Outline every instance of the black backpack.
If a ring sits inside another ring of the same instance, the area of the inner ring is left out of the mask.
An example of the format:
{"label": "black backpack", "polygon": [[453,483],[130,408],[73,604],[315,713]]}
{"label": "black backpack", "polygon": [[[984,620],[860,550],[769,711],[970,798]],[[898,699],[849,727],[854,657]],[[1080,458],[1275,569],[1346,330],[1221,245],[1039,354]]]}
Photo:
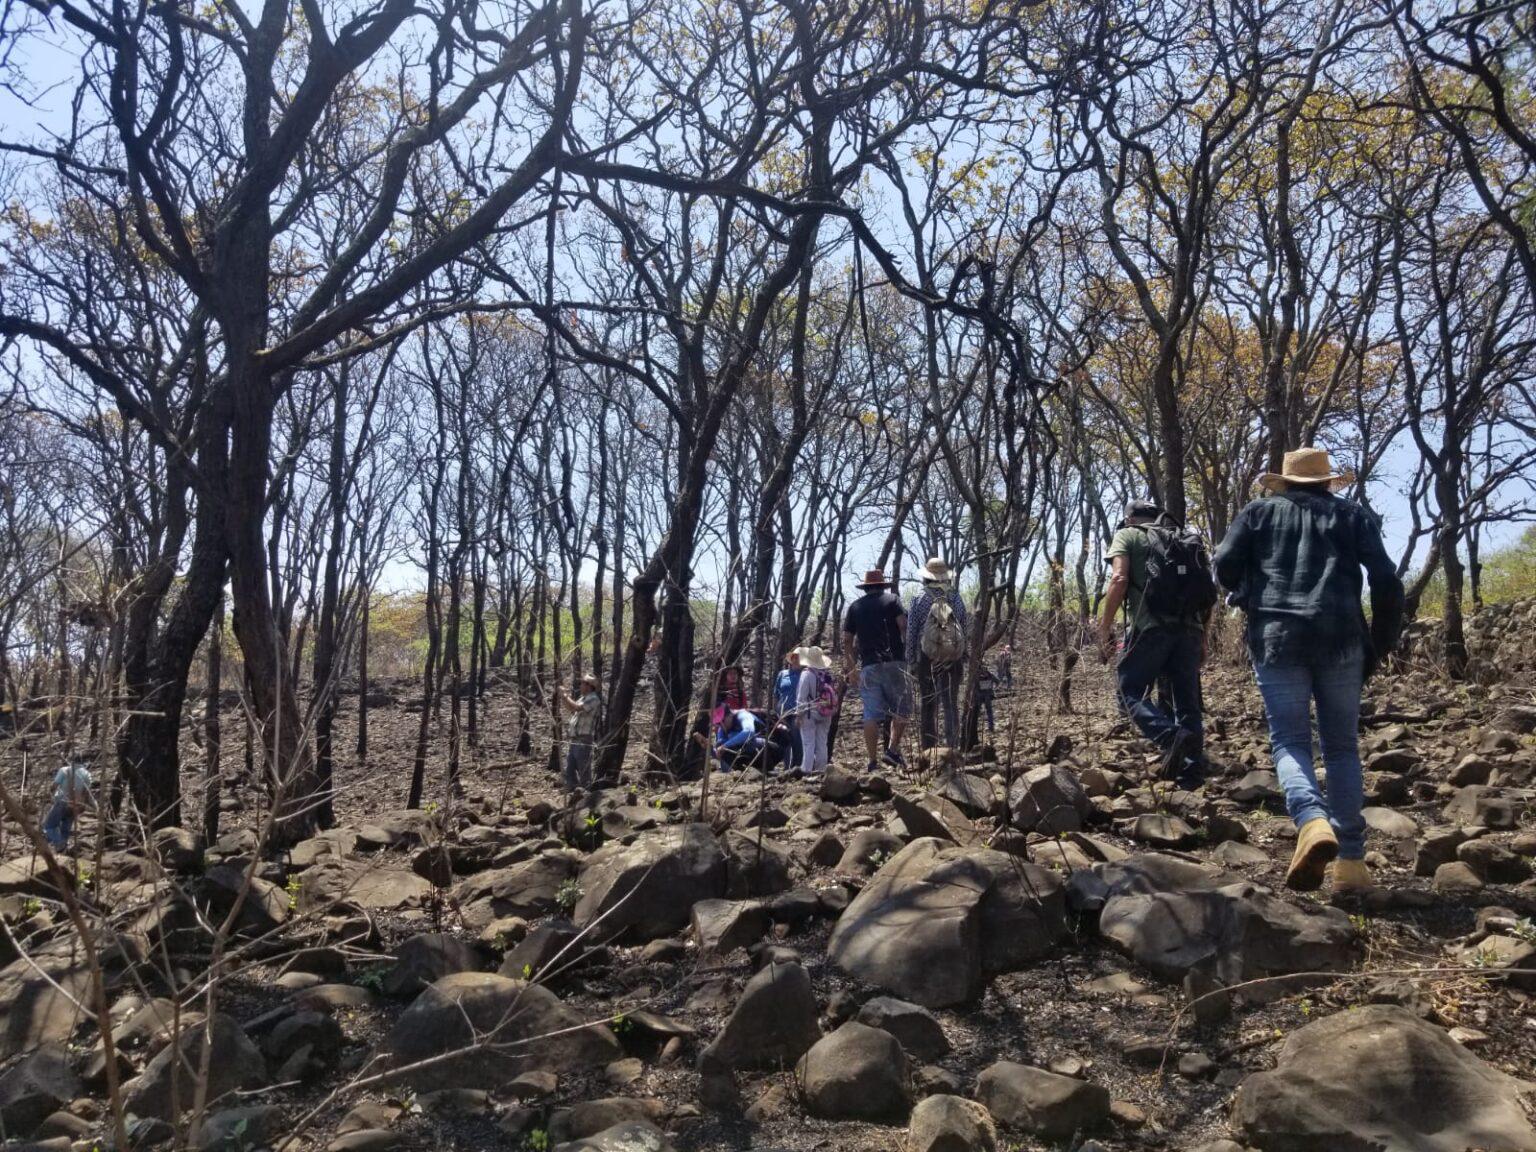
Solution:
{"label": "black backpack", "polygon": [[1161,617],[1197,616],[1206,613],[1216,604],[1218,593],[1209,557],[1203,540],[1196,532],[1170,522],[1147,524],[1143,529],[1147,536],[1146,581],[1142,589],[1142,605],[1144,610]]}

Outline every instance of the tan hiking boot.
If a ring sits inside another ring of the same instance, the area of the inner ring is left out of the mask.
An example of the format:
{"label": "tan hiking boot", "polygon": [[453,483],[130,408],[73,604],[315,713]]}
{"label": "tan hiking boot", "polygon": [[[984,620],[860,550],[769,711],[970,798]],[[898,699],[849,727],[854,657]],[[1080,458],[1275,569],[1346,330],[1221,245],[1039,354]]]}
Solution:
{"label": "tan hiking boot", "polygon": [[1351,859],[1337,859],[1333,864],[1331,870],[1331,890],[1334,895],[1347,896],[1366,895],[1375,891],[1376,887],[1370,868],[1363,860]]}
{"label": "tan hiking boot", "polygon": [[1308,821],[1299,829],[1296,848],[1286,876],[1286,887],[1299,891],[1314,891],[1321,887],[1327,874],[1328,866],[1338,854],[1338,842],[1327,819],[1319,817]]}

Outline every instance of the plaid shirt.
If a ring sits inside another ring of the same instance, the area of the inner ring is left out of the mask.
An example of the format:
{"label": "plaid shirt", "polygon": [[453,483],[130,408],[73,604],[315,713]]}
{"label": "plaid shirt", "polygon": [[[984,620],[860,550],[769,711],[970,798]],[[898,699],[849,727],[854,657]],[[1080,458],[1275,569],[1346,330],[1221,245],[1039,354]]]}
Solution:
{"label": "plaid shirt", "polygon": [[[1214,557],[1215,573],[1221,585],[1233,593],[1231,602],[1247,611],[1247,641],[1254,662],[1269,664],[1306,663],[1318,657],[1333,658],[1364,648],[1368,656],[1384,654],[1395,644],[1402,625],[1404,587],[1384,547],[1376,518],[1360,505],[1328,493],[1292,490],[1254,501],[1241,510]],[[1373,618],[1368,628],[1362,608],[1362,566],[1369,578]]]}
{"label": "plaid shirt", "polygon": [[921,639],[923,628],[934,604],[942,597],[950,604],[962,628],[968,625],[967,613],[958,591],[951,587],[946,589],[927,588],[914,599],[907,615],[906,653],[910,662],[915,663],[922,658]]}

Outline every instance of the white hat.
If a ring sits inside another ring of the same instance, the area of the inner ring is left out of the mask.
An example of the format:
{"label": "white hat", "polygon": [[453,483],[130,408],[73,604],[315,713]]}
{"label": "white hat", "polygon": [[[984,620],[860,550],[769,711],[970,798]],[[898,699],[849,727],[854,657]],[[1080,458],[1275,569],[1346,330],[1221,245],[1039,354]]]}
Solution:
{"label": "white hat", "polygon": [[797,650],[803,666],[818,670],[825,670],[830,668],[830,662],[820,646],[803,646]]}
{"label": "white hat", "polygon": [[925,582],[940,584],[946,584],[950,583],[952,576],[950,568],[942,558],[934,557],[927,561],[923,569]]}

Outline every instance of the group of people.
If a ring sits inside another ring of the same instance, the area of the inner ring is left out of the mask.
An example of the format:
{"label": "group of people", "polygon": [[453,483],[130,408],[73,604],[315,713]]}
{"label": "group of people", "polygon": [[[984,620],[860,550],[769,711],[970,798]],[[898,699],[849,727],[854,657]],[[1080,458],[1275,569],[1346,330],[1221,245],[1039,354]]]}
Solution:
{"label": "group of people", "polygon": [[[1325,450],[1308,447],[1285,454],[1282,470],[1259,479],[1266,494],[1242,509],[1212,558],[1201,540],[1148,500],[1131,501],[1105,555],[1111,570],[1097,635],[1104,660],[1114,659],[1119,703],[1139,731],[1160,749],[1160,776],[1187,791],[1199,788],[1207,776],[1201,675],[1213,612],[1224,589],[1227,605],[1245,612],[1247,645],[1269,726],[1276,772],[1299,834],[1286,881],[1295,890],[1316,890],[1329,878],[1338,893],[1359,893],[1374,885],[1364,859],[1365,828],[1358,732],[1363,683],[1401,631],[1404,591],[1372,513],[1334,491],[1350,477],[1334,471]],[[813,777],[826,771],[844,690],[859,692],[866,765],[904,767],[903,742],[917,696],[922,746],[959,745],[959,694],[968,640],[969,616],[946,561],[933,557],[922,568],[922,590],[905,604],[881,569],[867,570],[842,620],[844,675],[839,679],[821,646],[793,648],[773,683],[774,710],[761,712],[749,706],[739,665],[721,670],[708,747],[723,769],[762,764]],[[575,716],[566,766],[567,789],[588,788],[601,707],[595,677],[587,676],[582,695],[565,699]],[[1012,683],[1011,652],[1004,647],[992,668],[982,664],[975,688],[990,731],[995,687]],[[1314,704],[1328,790],[1319,785],[1311,733]],[[1362,570],[1369,582],[1371,615],[1364,615]]]}
{"label": "group of people", "polygon": [[[1298,835],[1285,882],[1295,890],[1317,890],[1328,879],[1335,894],[1359,895],[1375,885],[1364,857],[1363,785],[1358,736],[1363,685],[1379,660],[1395,645],[1402,623],[1405,589],[1385,550],[1378,521],[1366,508],[1335,493],[1351,477],[1334,471],[1326,451],[1311,446],[1285,454],[1281,471],[1260,477],[1266,495],[1242,509],[1210,561],[1197,540],[1149,501],[1132,501],[1107,553],[1112,571],[1098,632],[1104,660],[1116,658],[1116,621],[1123,608],[1126,622],[1116,664],[1119,701],[1141,733],[1160,748],[1162,776],[1185,789],[1200,787],[1206,773],[1201,677],[1211,613],[1220,587],[1228,605],[1246,613],[1246,642],[1268,723],[1276,773]],[[1319,784],[1313,747],[1312,707],[1328,788]],[[1369,584],[1371,617],[1364,615],[1362,570]]]}

